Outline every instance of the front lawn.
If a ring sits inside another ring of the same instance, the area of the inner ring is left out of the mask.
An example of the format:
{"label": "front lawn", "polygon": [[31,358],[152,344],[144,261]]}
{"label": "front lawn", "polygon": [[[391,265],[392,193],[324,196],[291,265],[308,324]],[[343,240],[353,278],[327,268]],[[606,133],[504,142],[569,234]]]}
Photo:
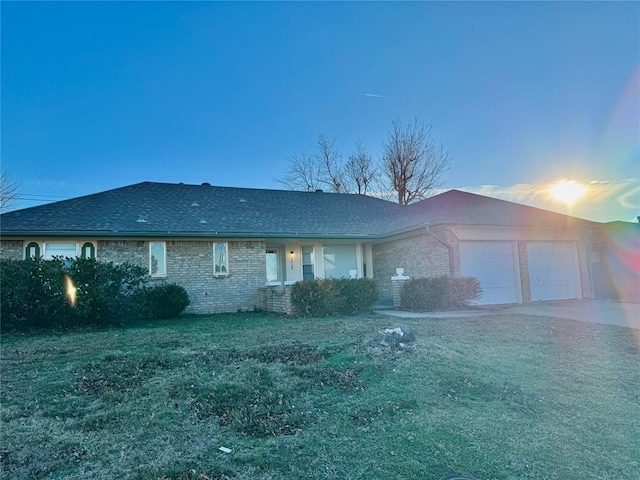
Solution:
{"label": "front lawn", "polygon": [[54,335],[4,336],[2,340],[0,452],[3,478],[128,479],[439,479],[454,472],[483,479],[640,479],[640,331],[617,327],[524,316],[502,316],[444,320],[432,319],[402,321],[416,330],[416,344],[399,350],[371,343],[378,329],[401,325],[397,318],[372,315],[324,319],[290,319],[248,313],[210,317],[191,317],[134,328]]}

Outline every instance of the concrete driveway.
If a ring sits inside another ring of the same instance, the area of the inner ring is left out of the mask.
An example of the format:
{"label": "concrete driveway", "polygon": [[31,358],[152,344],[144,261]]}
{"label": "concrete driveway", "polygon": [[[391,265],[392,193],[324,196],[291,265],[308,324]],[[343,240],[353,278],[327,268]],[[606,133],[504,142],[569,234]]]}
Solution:
{"label": "concrete driveway", "polygon": [[570,300],[568,301],[538,302],[527,304],[484,306],[477,309],[463,312],[431,312],[427,313],[407,312],[402,312],[394,310],[376,310],[377,313],[407,318],[450,318],[471,317],[501,314],[520,314],[569,319],[594,323],[616,325],[640,330],[640,304],[613,301],[609,300]]}

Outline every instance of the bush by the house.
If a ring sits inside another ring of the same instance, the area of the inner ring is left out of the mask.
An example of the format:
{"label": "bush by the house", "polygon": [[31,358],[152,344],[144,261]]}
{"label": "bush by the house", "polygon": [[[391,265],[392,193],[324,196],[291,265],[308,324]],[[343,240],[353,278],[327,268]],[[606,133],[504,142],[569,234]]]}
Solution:
{"label": "bush by the house", "polygon": [[479,299],[482,295],[483,291],[479,281],[473,277],[450,277],[449,282],[449,309],[454,310],[462,309],[468,307],[473,300]]}
{"label": "bush by the house", "polygon": [[75,285],[77,298],[76,311],[78,322],[93,325],[124,324],[146,317],[143,295],[147,280],[147,271],[142,267],[128,263],[118,264],[99,262],[94,259],[75,259],[71,265],[69,274]]}
{"label": "bush by the house", "polygon": [[1,326],[2,330],[25,330],[31,328],[51,328],[62,325],[70,321],[73,316],[73,310],[67,301],[64,292],[64,271],[61,261],[46,261],[38,259],[35,260],[16,261],[0,260],[0,308],[2,317]]}
{"label": "bush by the house", "polygon": [[103,263],[90,259],[61,259],[45,260],[41,259],[0,260],[0,279],[2,286],[0,293],[0,306],[2,313],[2,330],[16,330],[23,331],[35,328],[69,328],[86,325],[102,326],[112,324],[124,324],[144,317],[146,313],[142,294],[146,284],[146,269],[132,264],[115,265],[111,263]]}
{"label": "bush by the house", "polygon": [[471,301],[479,298],[482,294],[482,289],[478,279],[471,277],[458,277],[440,276],[440,277],[412,279],[406,282],[401,293],[401,308],[405,310],[420,311],[433,311],[454,310],[468,307]]}
{"label": "bush by the house", "polygon": [[303,316],[321,316],[350,314],[371,309],[377,300],[377,290],[373,280],[364,278],[358,279],[338,279],[330,278],[299,282],[293,285],[291,293],[291,300],[297,314]]}
{"label": "bush by the house", "polygon": [[165,284],[167,283],[148,288],[145,293],[145,303],[147,311],[150,317],[156,319],[166,319],[178,317],[186,308],[190,303],[188,295],[185,289],[181,286],[174,283]]}

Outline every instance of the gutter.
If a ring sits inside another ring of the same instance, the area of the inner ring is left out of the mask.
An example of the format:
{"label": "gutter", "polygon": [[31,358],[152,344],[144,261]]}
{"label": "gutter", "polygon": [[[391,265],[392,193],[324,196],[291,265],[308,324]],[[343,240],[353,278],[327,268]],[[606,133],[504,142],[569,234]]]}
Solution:
{"label": "gutter", "polygon": [[495,224],[479,222],[449,222],[441,218],[434,221],[419,224],[383,233],[347,234],[330,233],[296,232],[269,233],[263,232],[222,232],[214,231],[208,232],[196,231],[192,232],[168,231],[142,231],[138,232],[110,230],[76,231],[72,230],[62,231],[34,231],[0,230],[0,239],[32,237],[65,238],[172,238],[235,238],[258,239],[300,239],[309,240],[318,239],[383,241],[393,237],[405,234],[426,232],[431,234],[428,229],[442,225],[451,226],[472,226],[513,228],[530,227],[550,229],[565,228],[593,228],[599,226],[593,222],[581,219],[577,222],[569,225],[545,225],[526,223]]}
{"label": "gutter", "polygon": [[332,239],[341,240],[345,239],[360,240],[369,240],[376,239],[377,235],[369,234],[358,235],[348,234],[294,233],[264,233],[226,232],[174,232],[170,231],[146,232],[90,231],[31,231],[27,232],[11,231],[3,231],[0,235],[0,239],[19,239],[27,237],[68,238],[189,238],[209,238],[270,239]]}

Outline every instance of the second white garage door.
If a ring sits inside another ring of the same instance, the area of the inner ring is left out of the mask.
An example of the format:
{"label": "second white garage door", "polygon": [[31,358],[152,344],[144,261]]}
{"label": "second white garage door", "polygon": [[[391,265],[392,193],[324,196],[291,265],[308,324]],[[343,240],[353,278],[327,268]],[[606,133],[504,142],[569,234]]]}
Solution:
{"label": "second white garage door", "polygon": [[477,304],[493,304],[516,303],[521,302],[518,278],[517,259],[513,243],[509,241],[463,241],[459,243],[461,275],[477,278],[483,287],[483,295]]}
{"label": "second white garage door", "polygon": [[529,242],[527,246],[530,282],[531,288],[531,300],[536,301],[570,299],[582,298],[578,264],[577,250],[575,242]]}

